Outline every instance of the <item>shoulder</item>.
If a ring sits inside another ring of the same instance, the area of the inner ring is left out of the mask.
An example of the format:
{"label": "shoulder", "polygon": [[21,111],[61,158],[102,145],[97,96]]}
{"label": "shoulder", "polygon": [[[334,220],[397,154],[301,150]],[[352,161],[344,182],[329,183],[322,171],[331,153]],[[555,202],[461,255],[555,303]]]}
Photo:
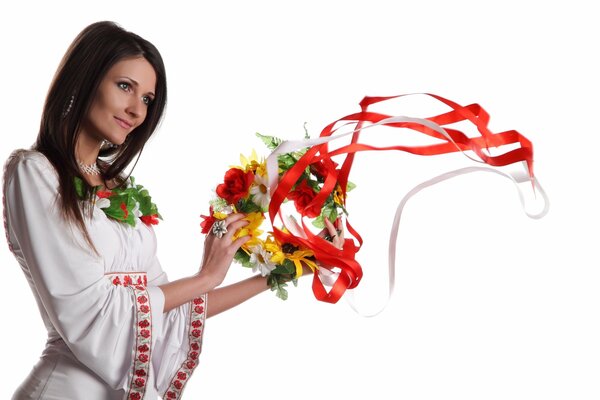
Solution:
{"label": "shoulder", "polygon": [[16,176],[20,176],[21,175],[30,177],[35,180],[40,179],[51,182],[57,182],[56,170],[47,158],[41,153],[34,150],[19,149],[12,152],[5,162],[3,172],[3,177],[5,185],[9,183]]}

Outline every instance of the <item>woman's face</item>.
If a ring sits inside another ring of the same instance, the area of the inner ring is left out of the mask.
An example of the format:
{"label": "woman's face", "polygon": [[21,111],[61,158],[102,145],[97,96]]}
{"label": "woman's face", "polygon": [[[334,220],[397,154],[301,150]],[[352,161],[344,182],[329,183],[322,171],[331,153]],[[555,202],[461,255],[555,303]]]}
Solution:
{"label": "woman's face", "polygon": [[143,57],[123,60],[113,65],[101,82],[88,114],[83,120],[81,134],[99,142],[105,140],[117,145],[123,144],[128,135],[145,120],[149,104],[154,100],[156,80],[156,74],[150,63]]}

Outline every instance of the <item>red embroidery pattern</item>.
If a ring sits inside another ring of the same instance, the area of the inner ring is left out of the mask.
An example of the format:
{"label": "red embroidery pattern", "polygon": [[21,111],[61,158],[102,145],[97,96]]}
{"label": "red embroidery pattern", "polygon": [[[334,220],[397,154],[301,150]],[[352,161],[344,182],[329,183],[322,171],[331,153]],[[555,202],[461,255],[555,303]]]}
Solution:
{"label": "red embroidery pattern", "polygon": [[148,293],[146,289],[147,278],[145,273],[136,273],[132,274],[106,274],[114,285],[122,285],[132,290],[134,294],[136,307],[135,330],[136,334],[133,363],[133,367],[131,371],[131,381],[128,393],[126,399],[131,400],[139,400],[143,399],[147,385],[150,365],[152,342],[152,325],[151,312]]}
{"label": "red embroidery pattern", "polygon": [[172,379],[170,384],[162,399],[181,399],[183,390],[191,375],[198,364],[198,360],[201,350],[206,314],[206,293],[200,297],[193,300],[190,304],[191,310],[190,315],[189,338],[189,347],[186,360],[182,364]]}

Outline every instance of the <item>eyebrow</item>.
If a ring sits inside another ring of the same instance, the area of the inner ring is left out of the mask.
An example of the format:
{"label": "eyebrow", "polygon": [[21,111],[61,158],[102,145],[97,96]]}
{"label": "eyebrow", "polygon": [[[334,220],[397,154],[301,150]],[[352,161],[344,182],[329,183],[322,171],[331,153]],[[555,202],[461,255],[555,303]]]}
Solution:
{"label": "eyebrow", "polygon": [[[133,86],[139,87],[139,83],[135,80],[130,77],[126,76],[124,76],[120,77],[126,79],[130,81],[135,85]],[[155,93],[151,91],[150,90],[147,94],[154,96],[155,96]]]}

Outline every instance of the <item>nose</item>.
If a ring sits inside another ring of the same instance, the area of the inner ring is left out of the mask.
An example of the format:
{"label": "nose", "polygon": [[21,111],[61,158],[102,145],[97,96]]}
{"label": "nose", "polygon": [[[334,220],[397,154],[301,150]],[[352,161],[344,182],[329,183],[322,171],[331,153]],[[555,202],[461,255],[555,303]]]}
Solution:
{"label": "nose", "polygon": [[143,103],[141,99],[133,98],[133,96],[132,95],[132,99],[128,102],[126,110],[125,110],[128,115],[135,118],[139,118],[144,116],[145,108],[146,107],[144,103]]}

